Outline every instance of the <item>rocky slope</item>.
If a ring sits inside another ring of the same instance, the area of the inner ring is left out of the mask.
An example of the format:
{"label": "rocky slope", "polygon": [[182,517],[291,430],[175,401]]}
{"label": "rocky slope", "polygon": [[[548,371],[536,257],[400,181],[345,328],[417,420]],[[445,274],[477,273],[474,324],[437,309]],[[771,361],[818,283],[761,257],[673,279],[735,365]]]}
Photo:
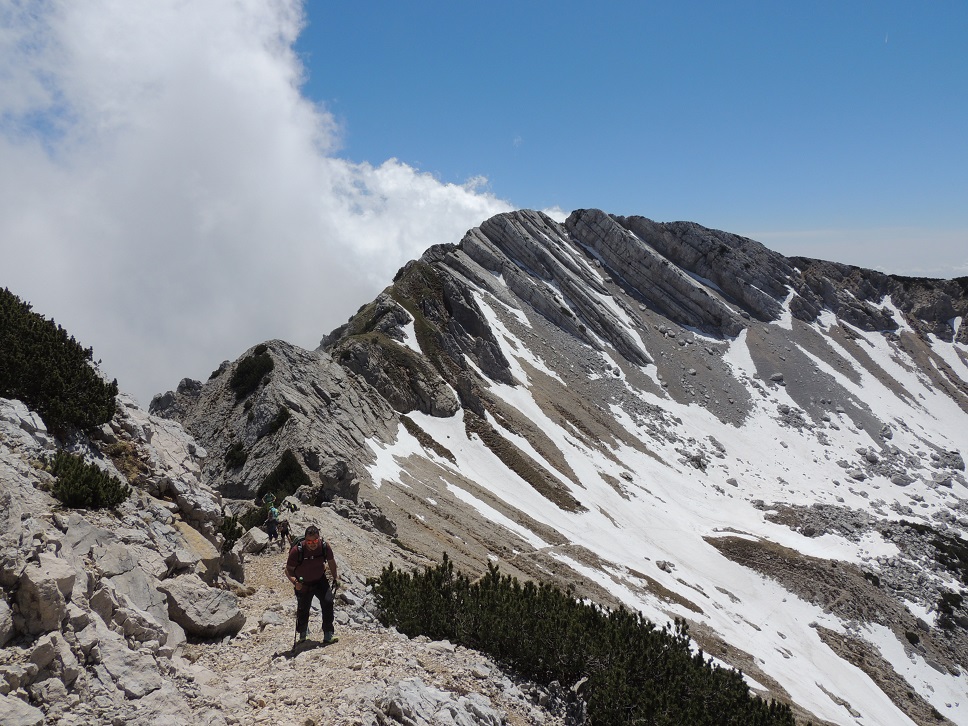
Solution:
{"label": "rocky slope", "polygon": [[[391,561],[411,565],[428,562],[338,515],[334,509],[305,505],[288,516],[294,528],[302,530],[311,522],[323,526],[336,547],[341,579],[337,610],[341,642],[324,650],[316,639],[293,649],[294,597],[282,573],[286,553],[277,545],[266,549],[266,535],[257,529],[229,554],[221,556],[222,498],[200,479],[207,453],[174,422],[148,415],[123,396],[116,417],[91,440],[79,436],[67,443],[51,437],[41,419],[18,401],[0,400],[0,589],[0,721],[6,726],[53,724],[313,724],[376,725],[396,722],[513,725],[562,723],[568,707],[564,695],[511,679],[488,658],[449,643],[407,638],[379,625],[365,580]],[[134,484],[131,497],[113,511],[65,510],[47,493],[53,479],[41,466],[44,456],[65,447]],[[310,632],[318,630],[318,610]]]}
{"label": "rocky slope", "polygon": [[[791,703],[804,724],[968,724],[968,542],[968,485],[963,458],[968,446],[968,350],[966,281],[913,280],[816,260],[783,257],[750,240],[688,223],[667,224],[579,209],[562,225],[535,211],[501,215],[468,232],[460,244],[437,246],[401,269],[388,288],[312,351],[271,339],[220,365],[206,383],[188,380],[153,401],[150,416],[127,403],[95,440],[65,443],[135,482],[135,493],[116,513],[65,512],[45,492],[51,480],[35,463],[57,443],[21,403],[3,402],[0,431],[1,510],[0,705],[25,723],[153,723],[162,716],[171,723],[573,723],[562,695],[513,680],[483,656],[448,644],[405,639],[377,625],[364,581],[391,561],[404,568],[431,564],[445,554],[471,576],[495,562],[505,574],[554,582],[602,605],[633,607],[659,623],[684,617],[697,644],[721,662],[741,669],[755,692]],[[337,609],[341,643],[291,652],[292,597],[280,573],[282,558],[256,529],[220,558],[222,516],[249,514],[267,489],[299,506],[290,516],[297,529],[316,521],[335,547],[344,582]],[[306,694],[297,676],[322,670],[329,686]],[[189,605],[212,601],[217,623]]]}
{"label": "rocky slope", "polygon": [[[964,461],[968,383],[965,280],[914,280],[817,260],[784,257],[753,241],[690,223],[667,224],[579,209],[562,225],[535,211],[501,215],[468,232],[460,244],[435,247],[402,269],[384,293],[323,340],[311,366],[300,367],[309,355],[277,340],[266,343],[275,366],[257,389],[240,399],[226,382],[240,360],[204,385],[188,381],[153,404],[153,411],[180,419],[210,452],[208,473],[225,491],[254,493],[271,465],[294,443],[310,483],[297,494],[306,502],[327,503],[365,528],[384,530],[412,551],[435,560],[445,551],[463,570],[476,574],[495,561],[509,574],[558,582],[604,604],[633,606],[659,621],[686,616],[700,646],[744,671],[756,689],[793,703],[817,723],[931,723],[968,721],[966,686],[965,538],[968,518]],[[284,404],[292,411],[286,429],[260,439],[260,422]],[[226,468],[221,452],[240,439],[253,448],[240,469]],[[314,393],[337,380],[354,402],[352,410]],[[337,428],[338,436],[319,433],[322,424]]]}

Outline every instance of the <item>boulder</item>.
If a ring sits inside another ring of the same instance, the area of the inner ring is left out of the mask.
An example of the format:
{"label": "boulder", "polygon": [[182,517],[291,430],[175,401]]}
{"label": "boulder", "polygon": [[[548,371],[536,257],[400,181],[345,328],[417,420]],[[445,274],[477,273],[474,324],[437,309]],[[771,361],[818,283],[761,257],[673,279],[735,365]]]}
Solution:
{"label": "boulder", "polygon": [[44,715],[41,710],[17,698],[4,695],[0,695],[0,711],[3,715],[3,726],[41,726],[44,722]]}
{"label": "boulder", "polygon": [[233,549],[234,550],[242,553],[257,554],[263,551],[268,544],[269,540],[268,534],[258,527],[254,527],[241,536]]}
{"label": "boulder", "polygon": [[245,617],[238,605],[238,598],[230,592],[210,587],[198,575],[184,575],[162,582],[159,587],[168,597],[169,616],[190,635],[205,638],[215,638],[237,633],[245,622]]}
{"label": "boulder", "polygon": [[184,551],[187,558],[196,560],[197,572],[206,582],[212,582],[218,574],[220,555],[219,550],[204,536],[198,531],[183,521],[175,520],[174,525],[184,540],[184,546],[176,549],[176,554],[179,549]]}
{"label": "boulder", "polygon": [[68,518],[67,529],[63,542],[68,546],[79,556],[84,556],[90,553],[95,546],[107,546],[118,542],[118,538],[108,530],[94,526],[78,513],[72,512]]}
{"label": "boulder", "polygon": [[28,633],[36,635],[60,629],[61,624],[67,616],[67,602],[72,591],[77,574],[73,567],[62,560],[48,554],[41,554],[36,563],[32,563],[27,566],[20,578],[20,587],[17,594],[17,602],[25,622],[25,628]]}
{"label": "boulder", "polygon": [[52,632],[39,638],[29,655],[29,661],[35,665],[41,674],[37,680],[44,680],[44,674],[48,677],[54,677],[62,681],[65,686],[71,686],[81,673],[81,667],[65,638],[60,632]]}
{"label": "boulder", "polygon": [[119,542],[106,545],[96,545],[92,548],[91,553],[103,576],[112,577],[126,573],[138,565],[138,560],[136,555],[130,547]]}
{"label": "boulder", "polygon": [[129,698],[139,699],[162,687],[164,682],[154,658],[142,652],[130,650],[121,637],[101,626],[98,631],[97,655],[100,661],[115,683]]}

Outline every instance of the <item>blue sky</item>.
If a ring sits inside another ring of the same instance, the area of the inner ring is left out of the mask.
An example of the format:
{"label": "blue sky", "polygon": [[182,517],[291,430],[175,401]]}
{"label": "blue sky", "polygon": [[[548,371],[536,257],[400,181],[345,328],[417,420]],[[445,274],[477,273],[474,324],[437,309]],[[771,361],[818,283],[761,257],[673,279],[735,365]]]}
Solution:
{"label": "blue sky", "polygon": [[375,162],[392,156],[453,183],[484,175],[495,194],[523,207],[599,207],[618,214],[639,214],[663,221],[685,219],[782,243],[786,251],[810,254],[837,233],[857,232],[860,256],[848,261],[873,266],[879,261],[864,249],[872,232],[905,236],[920,230],[940,232],[936,267],[961,265],[960,275],[968,271],[968,4],[876,2],[614,2],[599,6],[575,2],[412,3],[311,3],[306,27],[296,46],[309,74],[304,93],[325,104],[342,126],[342,155]]}
{"label": "blue sky", "polygon": [[559,216],[588,206],[665,221],[687,220],[752,237],[781,252],[825,258],[902,274],[948,277],[968,274],[968,4],[961,2],[658,3],[494,2],[304,2],[299,0],[0,0],[0,282],[65,327],[102,359],[104,371],[144,404],[185,377],[204,379],[220,364],[261,341],[279,337],[310,349],[386,286],[400,266],[436,243],[454,243],[488,216],[515,208],[542,208]]}

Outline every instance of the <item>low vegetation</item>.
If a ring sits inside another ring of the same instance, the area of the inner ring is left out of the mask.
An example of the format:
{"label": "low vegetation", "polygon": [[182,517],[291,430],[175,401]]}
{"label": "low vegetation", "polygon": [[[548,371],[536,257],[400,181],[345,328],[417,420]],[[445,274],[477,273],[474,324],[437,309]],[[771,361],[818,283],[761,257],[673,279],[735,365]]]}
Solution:
{"label": "low vegetation", "polygon": [[88,431],[109,421],[114,415],[118,390],[117,380],[110,383],[103,380],[92,364],[92,349],[83,347],[59,325],[32,311],[31,306],[5,288],[0,291],[0,397],[18,399],[40,415],[48,429],[58,435],[77,429]]}
{"label": "low vegetation", "polygon": [[291,411],[285,406],[280,406],[275,417],[269,422],[265,430],[260,436],[260,438],[273,435],[282,428],[291,417]]}
{"label": "low vegetation", "polygon": [[281,501],[286,497],[292,495],[300,487],[311,483],[309,476],[305,473],[291,449],[287,449],[282,456],[278,464],[261,483],[257,491],[256,500],[261,502],[267,493],[272,493],[277,501]]}
{"label": "low vegetation", "polygon": [[240,360],[233,373],[229,383],[236,396],[236,400],[240,401],[245,398],[258,388],[265,378],[274,369],[274,362],[268,352],[268,346],[261,344],[254,349],[253,353]]}
{"label": "low vegetation", "polygon": [[493,564],[482,578],[472,583],[445,556],[442,564],[419,573],[406,573],[389,566],[370,582],[384,625],[393,625],[411,637],[418,635],[447,640],[486,652],[522,676],[547,685],[554,681],[574,690],[586,702],[590,722],[596,725],[627,724],[711,726],[795,726],[790,707],[751,695],[741,673],[713,665],[701,651],[692,651],[685,621],[659,629],[640,615],[623,609],[611,611],[578,600],[547,584],[524,583],[500,574]]}
{"label": "low vegetation", "polygon": [[237,469],[242,467],[247,460],[248,454],[242,441],[235,441],[227,448],[224,459],[227,468],[232,469]]}
{"label": "low vegetation", "polygon": [[51,492],[53,496],[66,506],[71,508],[88,509],[111,508],[127,499],[131,491],[131,487],[93,464],[87,462],[81,457],[62,450],[46,462],[46,469],[57,479]]}
{"label": "low vegetation", "polygon": [[[219,533],[223,536],[224,540],[222,547],[222,553],[229,552],[237,541],[247,530],[243,528],[238,517],[235,515],[223,518],[222,522],[219,528]],[[251,526],[259,526],[260,522]]]}

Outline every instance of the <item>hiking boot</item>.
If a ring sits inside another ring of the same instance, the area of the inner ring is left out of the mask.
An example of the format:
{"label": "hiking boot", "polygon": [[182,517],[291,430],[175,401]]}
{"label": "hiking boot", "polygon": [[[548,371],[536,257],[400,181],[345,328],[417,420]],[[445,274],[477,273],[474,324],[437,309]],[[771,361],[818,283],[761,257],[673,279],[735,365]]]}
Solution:
{"label": "hiking boot", "polygon": [[323,644],[327,644],[336,642],[340,639],[332,632],[324,632]]}
{"label": "hiking boot", "polygon": [[298,632],[298,642],[303,643],[301,642],[306,642],[308,634],[308,628],[307,630],[303,630]]}

